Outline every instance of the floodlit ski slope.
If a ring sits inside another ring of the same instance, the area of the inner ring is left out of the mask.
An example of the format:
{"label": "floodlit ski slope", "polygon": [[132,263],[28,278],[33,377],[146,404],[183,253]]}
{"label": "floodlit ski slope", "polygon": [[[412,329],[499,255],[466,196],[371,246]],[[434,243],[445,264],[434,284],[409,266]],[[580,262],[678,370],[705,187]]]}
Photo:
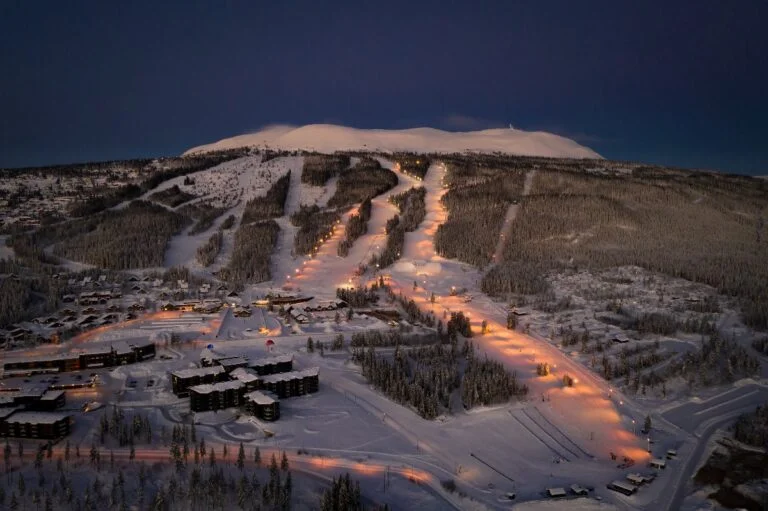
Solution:
{"label": "floodlit ski slope", "polygon": [[530,132],[514,129],[492,129],[470,132],[448,132],[430,128],[417,128],[401,130],[367,130],[327,124],[314,124],[300,127],[286,126],[271,126],[256,132],[225,139],[190,149],[185,154],[243,147],[268,147],[272,149],[293,150],[297,149],[324,152],[355,150],[393,152],[400,151],[439,153],[472,152],[485,153],[496,152],[528,156],[583,158],[602,158],[596,152],[564,137],[545,132]]}
{"label": "floodlit ski slope", "polygon": [[[356,240],[347,257],[339,257],[337,253],[338,245],[346,236],[345,229],[350,216],[357,213],[357,206],[343,215],[341,224],[336,227],[332,236],[320,246],[316,258],[302,257],[290,258],[290,247],[285,244],[274,260],[275,271],[273,280],[297,287],[303,291],[318,290],[325,294],[329,293],[334,294],[336,288],[348,285],[353,272],[359,265],[367,263],[373,255],[380,252],[386,243],[385,226],[387,221],[399,212],[395,206],[389,202],[389,197],[406,191],[412,187],[421,185],[418,180],[397,172],[399,182],[393,189],[372,199],[372,214],[368,224],[368,231]],[[391,168],[392,162],[382,161],[384,168]]]}
{"label": "floodlit ski slope", "polygon": [[[394,289],[415,300],[423,310],[433,309],[440,318],[443,311],[462,310],[471,316],[474,331],[479,332],[482,319],[488,320],[492,332],[473,339],[481,350],[514,370],[532,388],[527,402],[450,416],[443,421],[424,421],[411,410],[392,402],[373,390],[348,368],[323,365],[323,380],[334,389],[354,397],[359,406],[381,416],[382,420],[419,447],[430,458],[414,461],[418,467],[434,474],[453,472],[456,479],[478,490],[490,483],[498,487],[510,487],[510,478],[516,480],[518,494],[533,497],[532,491],[576,481],[603,484],[623,474],[610,459],[609,453],[633,457],[640,466],[648,457],[642,440],[632,433],[632,411],[618,404],[619,398],[610,399],[607,385],[543,340],[505,329],[503,325],[506,318],[490,300],[478,295],[470,304],[449,295],[451,286],[465,287],[477,294],[479,273],[469,266],[435,255],[431,240],[439,224],[445,221],[446,213],[438,201],[443,193],[442,180],[446,170],[442,163],[432,165],[423,183],[400,173],[397,188],[374,201],[369,233],[358,239],[348,258],[338,258],[335,248],[344,235],[343,226],[323,245],[314,260],[298,261],[293,273],[287,272],[283,283],[300,287],[303,293],[321,297],[332,297],[336,287],[356,282],[354,271],[358,262],[365,261],[378,241],[383,242],[383,224],[396,210],[385,198],[415,185],[424,185],[428,190],[426,198],[427,215],[417,232],[407,234],[403,260],[390,269]],[[554,373],[546,378],[534,377],[536,363],[543,360],[554,366]],[[566,372],[578,381],[574,388],[563,388],[561,381]],[[440,297],[434,306],[428,301],[432,291]]]}

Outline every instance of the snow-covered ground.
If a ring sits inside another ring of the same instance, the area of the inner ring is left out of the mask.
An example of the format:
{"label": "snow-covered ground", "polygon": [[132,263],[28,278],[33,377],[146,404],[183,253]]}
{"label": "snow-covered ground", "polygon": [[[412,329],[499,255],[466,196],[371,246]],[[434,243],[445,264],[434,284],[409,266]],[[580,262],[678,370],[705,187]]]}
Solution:
{"label": "snow-covered ground", "polygon": [[299,127],[289,126],[271,126],[257,132],[238,136],[190,149],[185,154],[250,146],[289,150],[302,149],[329,153],[340,150],[373,151],[395,152],[400,151],[445,153],[468,152],[497,152],[528,156],[587,158],[602,158],[596,152],[564,137],[545,132],[528,132],[516,129],[493,129],[471,132],[448,132],[430,128],[417,128],[401,130],[368,130],[325,124],[316,124]]}

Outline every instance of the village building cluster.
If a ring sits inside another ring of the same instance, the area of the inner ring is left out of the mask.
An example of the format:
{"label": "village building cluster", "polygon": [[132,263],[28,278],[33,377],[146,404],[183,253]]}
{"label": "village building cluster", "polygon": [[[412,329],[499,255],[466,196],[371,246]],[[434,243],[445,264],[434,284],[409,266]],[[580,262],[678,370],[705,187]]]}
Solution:
{"label": "village building cluster", "polygon": [[190,397],[190,410],[194,412],[204,412],[236,407],[242,407],[250,414],[266,421],[274,421],[280,417],[280,399],[314,393],[319,390],[319,368],[313,368],[297,371],[293,371],[293,360],[288,354],[249,361],[241,357],[218,357],[204,356],[201,360],[201,367],[185,369],[173,372],[171,376],[173,391],[178,397]]}

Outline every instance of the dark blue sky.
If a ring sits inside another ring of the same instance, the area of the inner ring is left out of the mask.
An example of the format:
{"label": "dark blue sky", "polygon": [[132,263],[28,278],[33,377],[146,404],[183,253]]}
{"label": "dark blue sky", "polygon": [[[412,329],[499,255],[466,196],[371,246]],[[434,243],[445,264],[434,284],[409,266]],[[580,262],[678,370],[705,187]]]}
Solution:
{"label": "dark blue sky", "polygon": [[266,124],[331,122],[366,128],[438,127],[452,129],[474,129],[511,123],[522,129],[542,129],[573,137],[607,157],[768,175],[768,3],[762,0],[686,1],[485,1],[331,2],[139,1],[15,1],[0,2],[0,167],[177,154],[192,146],[249,131]]}

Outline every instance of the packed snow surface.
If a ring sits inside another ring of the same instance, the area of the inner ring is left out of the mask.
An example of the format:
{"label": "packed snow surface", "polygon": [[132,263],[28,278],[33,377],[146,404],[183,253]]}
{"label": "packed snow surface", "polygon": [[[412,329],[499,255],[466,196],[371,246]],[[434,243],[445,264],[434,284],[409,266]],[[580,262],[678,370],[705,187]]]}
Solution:
{"label": "packed snow surface", "polygon": [[444,153],[467,152],[487,153],[496,152],[528,156],[575,158],[602,158],[596,152],[570,139],[546,132],[531,132],[515,129],[494,129],[466,132],[448,132],[430,128],[418,128],[398,130],[361,129],[325,124],[315,124],[298,127],[281,125],[268,127],[256,132],[237,136],[190,149],[185,154],[244,147],[265,147],[282,150],[313,150],[326,153],[341,150],[353,150],[395,152],[399,151]]}

